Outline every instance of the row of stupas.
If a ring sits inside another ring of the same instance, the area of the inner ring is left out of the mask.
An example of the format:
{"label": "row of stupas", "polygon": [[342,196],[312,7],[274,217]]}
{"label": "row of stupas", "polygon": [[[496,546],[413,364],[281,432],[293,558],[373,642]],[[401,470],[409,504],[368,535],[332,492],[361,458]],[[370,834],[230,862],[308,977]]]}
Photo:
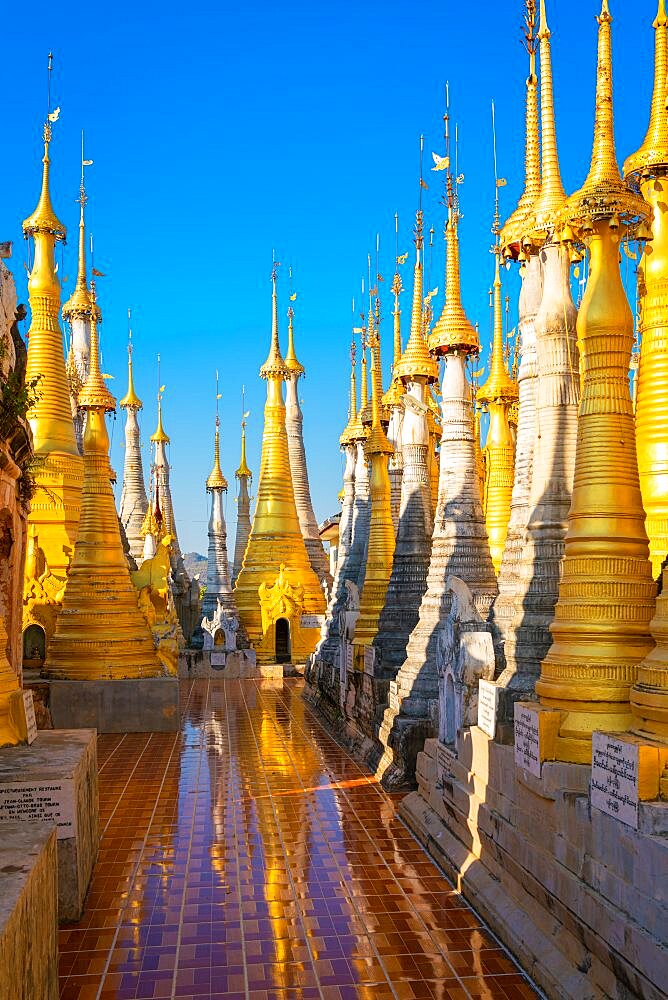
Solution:
{"label": "row of stupas", "polygon": [[[598,19],[596,116],[591,166],[583,187],[568,198],[561,179],[555,123],[550,34],[545,0],[526,4],[526,47],[529,58],[526,98],[525,186],[519,204],[502,228],[496,209],[492,295],[493,331],[487,379],[478,386],[479,337],[462,307],[459,265],[459,180],[450,169],[449,110],[445,117],[445,156],[434,156],[437,171],[444,168],[447,206],[445,303],[440,317],[431,325],[431,295],[424,295],[422,271],[424,225],[421,207],[416,218],[414,282],[410,337],[401,349],[399,256],[393,285],[395,354],[390,388],[382,394],[378,299],[371,303],[362,333],[362,399],[358,406],[353,340],[349,418],[340,441],[345,458],[338,560],[322,639],[308,671],[309,696],[361,746],[389,786],[413,781],[418,749],[438,729],[440,673],[447,669],[453,626],[490,633],[495,654],[490,672],[500,689],[501,716],[512,726],[514,702],[529,698],[563,713],[556,746],[559,760],[590,761],[592,732],[629,730],[668,738],[668,684],[663,645],[665,601],[656,599],[656,581],[668,555],[666,340],[664,178],[668,165],[668,110],[666,104],[668,29],[664,0],[658,3],[654,93],[647,139],[619,172],[614,145],[610,10],[604,0]],[[633,407],[629,377],[635,326],[620,273],[620,247],[637,243],[640,359]],[[520,264],[519,351],[512,365],[504,332],[501,274],[514,260]],[[571,291],[571,266],[588,267],[586,289],[577,310]],[[438,382],[438,360],[444,361],[439,416],[431,386]],[[366,346],[372,348],[371,406],[368,402]]]}
{"label": "row of stupas", "polygon": [[143,407],[134,384],[132,333],[128,349],[128,389],[119,406],[126,411],[124,472],[119,514],[115,510],[105,415],[116,407],[100,369],[99,326],[103,320],[94,280],[89,281],[87,271],[83,147],[77,277],[74,292],[61,311],[71,333],[68,356],[64,357],[60,324],[60,288],[55,261],[55,245],[67,235],[52,206],[49,185],[52,120],[44,130],[44,171],[38,208],[24,223],[25,236],[34,238],[35,258],[29,281],[31,319],[26,379],[40,377],[40,392],[28,415],[35,442],[35,493],[29,518],[23,621],[27,661],[35,648],[46,676],[79,678],[147,677],[163,672],[176,674],[179,651],[193,635],[204,630],[214,645],[224,633],[234,647],[254,647],[258,663],[305,658],[314,649],[325,612],[325,589],[332,583],[312,504],[306,462],[298,384],[305,370],[295,355],[293,308],[288,309],[288,349],[284,359],[279,344],[276,263],[272,273],[272,329],[270,354],[260,373],[267,382],[267,402],[256,510],[251,520],[250,473],[246,456],[246,412],[242,418],[241,460],[238,468],[237,531],[233,565],[229,564],[223,499],[228,487],[220,460],[220,422],[216,415],[213,468],[204,485],[210,500],[207,573],[201,608],[199,580],[189,580],[180,548],[170,486],[169,439],[163,424],[163,386],[157,394],[157,427],[150,439],[153,450],[149,490],[145,482],[138,416]]}

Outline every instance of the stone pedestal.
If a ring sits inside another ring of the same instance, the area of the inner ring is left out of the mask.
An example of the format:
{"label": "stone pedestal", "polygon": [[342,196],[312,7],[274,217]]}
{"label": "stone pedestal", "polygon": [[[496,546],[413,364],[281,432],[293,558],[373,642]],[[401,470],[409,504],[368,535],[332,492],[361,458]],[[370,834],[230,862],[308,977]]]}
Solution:
{"label": "stone pedestal", "polygon": [[59,729],[88,727],[97,729],[98,733],[157,732],[174,732],[179,730],[179,690],[177,677],[163,677],[110,680],[49,680],[49,707],[54,728]]}
{"label": "stone pedestal", "polygon": [[218,650],[186,651],[179,661],[179,677],[185,679],[192,678],[216,680],[224,680],[246,678],[281,678],[292,671],[292,665],[274,664],[257,664],[254,650],[234,650],[226,651],[222,648]]}
{"label": "stone pedestal", "polygon": [[429,738],[417,761],[418,790],[403,798],[399,813],[473,906],[548,996],[560,1000],[635,997],[652,1000],[665,997],[666,963],[665,929],[668,924],[668,840],[666,833],[667,802],[640,802],[638,831],[590,805],[591,767],[579,764],[543,761],[540,777],[516,766],[513,747],[494,742],[479,727],[471,727],[457,740],[456,753],[439,753],[443,744]]}
{"label": "stone pedestal", "polygon": [[0,844],[4,843],[6,824],[8,829],[18,822],[25,822],[26,829],[55,827],[57,835],[58,913],[60,921],[76,921],[82,916],[86,894],[97,855],[99,839],[99,822],[96,735],[92,730],[61,730],[57,731],[40,731],[33,745],[0,749]]}
{"label": "stone pedestal", "polygon": [[55,1000],[59,997],[58,975],[57,920],[57,871],[55,830],[40,824],[8,823],[3,825],[0,834],[0,996],[8,1000]]}

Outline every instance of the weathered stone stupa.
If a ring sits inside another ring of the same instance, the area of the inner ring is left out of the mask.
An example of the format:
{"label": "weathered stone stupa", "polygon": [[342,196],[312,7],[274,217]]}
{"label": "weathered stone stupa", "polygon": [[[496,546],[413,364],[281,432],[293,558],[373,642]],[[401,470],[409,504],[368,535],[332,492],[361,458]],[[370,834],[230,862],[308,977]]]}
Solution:
{"label": "weathered stone stupa", "polygon": [[504,257],[520,261],[521,286],[518,324],[521,348],[518,375],[518,413],[514,478],[507,537],[498,577],[499,596],[494,603],[491,615],[499,640],[506,640],[515,615],[515,595],[518,584],[518,568],[525,552],[536,432],[536,413],[537,375],[535,319],[542,293],[542,278],[540,256],[536,253],[528,255],[525,240],[526,220],[541,189],[540,140],[539,134],[538,81],[536,73],[536,2],[527,4],[525,40],[530,62],[526,86],[525,179],[524,190],[515,210],[506,222],[501,233],[501,244]]}
{"label": "weathered stone stupa", "polygon": [[360,604],[360,614],[355,629],[355,668],[363,671],[365,659],[373,658],[372,643],[377,633],[379,619],[385,600],[392,567],[395,539],[391,510],[391,492],[388,468],[388,458],[393,452],[381,422],[381,409],[383,397],[379,323],[373,324],[373,310],[370,305],[370,345],[372,353],[372,378],[371,421],[369,433],[365,445],[365,453],[371,466],[370,483],[371,506],[365,574]]}
{"label": "weathered stone stupa", "polygon": [[[544,0],[541,4],[539,34],[541,65],[542,189],[523,226],[523,243],[531,259],[538,255],[542,274],[542,295],[535,319],[537,382],[540,389],[536,401],[536,431],[526,539],[517,568],[513,622],[505,644],[506,668],[498,681],[515,699],[519,694],[532,695],[540,664],[551,643],[550,628],[557,598],[572,490],[577,432],[577,416],[580,384],[576,335],[576,312],[570,291],[570,249],[556,240],[555,231],[566,198],[561,179],[556,141],[549,27],[548,29]],[[512,715],[509,702],[505,711],[510,722]]]}
{"label": "weathered stone stupa", "polygon": [[134,389],[131,332],[128,347],[128,389],[126,394],[120,401],[119,406],[126,411],[125,440],[125,453],[122,491],[120,505],[120,518],[129,546],[131,554],[138,564],[142,562],[144,547],[144,538],[142,528],[148,509],[148,505],[141,452],[140,431],[138,420],[138,413],[144,406]]}
{"label": "weathered stone stupa", "polygon": [[466,357],[479,353],[478,335],[468,320],[461,301],[458,225],[454,196],[451,189],[448,222],[446,232],[446,296],[442,314],[430,336],[429,345],[431,352],[446,359],[442,387],[442,437],[438,503],[435,520],[426,590],[422,599],[418,621],[409,639],[404,663],[390,686],[390,707],[385,710],[380,733],[382,755],[377,772],[387,787],[399,787],[413,781],[416,757],[426,737],[433,734],[435,713],[439,696],[436,658],[439,632],[450,611],[452,596],[445,583],[451,575],[463,580],[471,590],[477,610],[485,619],[496,592],[496,583],[482,510],[476,456],[471,390],[465,372]]}
{"label": "weathered stone stupa", "polygon": [[289,374],[279,346],[276,286],[276,264],[272,271],[272,336],[269,356],[259,372],[267,382],[267,398],[256,509],[242,567],[238,575],[234,591],[241,622],[256,653],[258,664],[304,660],[314,649],[320,633],[319,616],[323,616],[326,609],[323,591],[309,561],[297,513],[291,476],[282,384]]}
{"label": "weathered stone stupa", "polygon": [[220,461],[220,421],[217,414],[216,419],[213,468],[206,482],[206,492],[211,495],[211,509],[208,527],[208,554],[206,588],[202,602],[202,616],[209,618],[214,615],[220,605],[223,611],[233,615],[237,613],[231,584],[227,548],[227,535],[223,504],[229,486],[222,472]]}
{"label": "weathered stone stupa", "polygon": [[[355,365],[355,343],[353,335],[350,354],[351,358],[350,393],[348,421],[340,437],[340,445],[344,454],[343,497],[339,533],[338,555],[326,620],[316,652],[317,664],[328,664],[336,669],[336,685],[342,676],[342,662],[345,652],[343,645],[346,639],[346,612],[350,604],[350,593],[346,584],[352,582],[356,589],[357,570],[351,569],[350,561],[355,493],[355,467],[357,451],[354,429],[357,416],[357,395]],[[335,679],[332,673],[326,678],[323,673],[323,668],[317,665],[315,676],[309,677],[310,681],[338,704],[339,690],[334,691]],[[317,700],[320,692],[314,692]]]}
{"label": "weathered stone stupa", "polygon": [[158,393],[158,422],[156,430],[150,439],[155,446],[153,466],[153,477],[156,509],[161,512],[163,521],[161,526],[164,532],[170,536],[171,581],[174,604],[184,637],[188,642],[192,630],[190,621],[191,617],[190,601],[191,595],[191,583],[185,568],[179,542],[173,507],[170,484],[170,467],[165,446],[171,442],[164,429],[162,415],[162,404],[163,386]]}
{"label": "weathered stone stupa", "polygon": [[426,586],[433,529],[433,514],[430,477],[430,457],[429,410],[426,396],[430,384],[438,379],[438,365],[428,351],[423,328],[423,216],[421,208],[416,215],[415,241],[416,253],[410,338],[401,357],[394,367],[393,379],[401,382],[404,388],[401,400],[404,413],[401,433],[402,467],[400,512],[391,575],[374,645],[378,653],[381,668],[375,672],[393,678],[406,657],[406,644],[417,622],[421,602]]}

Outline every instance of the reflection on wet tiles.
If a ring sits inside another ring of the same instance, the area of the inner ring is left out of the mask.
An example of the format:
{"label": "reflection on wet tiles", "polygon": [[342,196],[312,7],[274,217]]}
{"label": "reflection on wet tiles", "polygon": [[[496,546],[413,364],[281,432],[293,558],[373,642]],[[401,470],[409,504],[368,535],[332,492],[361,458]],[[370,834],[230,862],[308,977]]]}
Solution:
{"label": "reflection on wet tiles", "polygon": [[390,796],[324,731],[301,698],[301,681],[185,681],[182,686],[182,731],[177,734],[133,734],[99,738],[102,845],[82,922],[60,931],[61,998],[72,1000],[153,1000],[161,997],[260,1000],[384,1000],[534,997],[535,990],[396,817],[397,796]]}

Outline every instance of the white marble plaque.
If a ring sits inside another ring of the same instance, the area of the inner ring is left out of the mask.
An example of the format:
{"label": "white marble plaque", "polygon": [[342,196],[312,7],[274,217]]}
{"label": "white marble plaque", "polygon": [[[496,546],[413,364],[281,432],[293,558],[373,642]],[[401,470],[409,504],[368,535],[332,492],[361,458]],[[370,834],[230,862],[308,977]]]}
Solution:
{"label": "white marble plaque", "polygon": [[515,764],[519,767],[538,777],[541,777],[541,762],[539,748],[539,725],[537,712],[516,704],[514,718]]}
{"label": "white marble plaque", "polygon": [[499,688],[494,682],[482,679],[479,681],[478,704],[478,726],[489,736],[493,739],[496,733],[496,728]]}
{"label": "white marble plaque", "polygon": [[638,745],[618,739],[614,735],[601,732],[593,732],[592,744],[591,805],[637,830],[638,824]]}
{"label": "white marble plaque", "polygon": [[437,781],[442,788],[445,782],[449,783],[452,779],[452,766],[457,757],[456,753],[440,741],[437,746]]}
{"label": "white marble plaque", "polygon": [[25,716],[27,735],[27,742],[29,745],[33,743],[37,736],[37,728],[34,708],[33,693],[31,689],[24,689],[22,693],[25,712]]}
{"label": "white marble plaque", "polygon": [[76,816],[74,798],[74,783],[72,779],[63,779],[58,781],[38,783],[34,782],[14,782],[0,786],[0,822],[13,822],[24,821],[49,823],[57,826],[57,839],[67,839],[76,836]]}
{"label": "white marble plaque", "polygon": [[375,658],[375,648],[372,646],[364,646],[364,672],[370,675],[373,675]]}
{"label": "white marble plaque", "polygon": [[353,671],[354,663],[354,648],[353,644],[346,642],[345,645],[345,656],[346,672],[347,674]]}
{"label": "white marble plaque", "polygon": [[210,661],[211,667],[220,669],[225,667],[226,663],[226,654],[223,652],[211,652]]}
{"label": "white marble plaque", "polygon": [[300,618],[300,628],[321,628],[325,621],[325,615],[311,614],[302,614]]}

